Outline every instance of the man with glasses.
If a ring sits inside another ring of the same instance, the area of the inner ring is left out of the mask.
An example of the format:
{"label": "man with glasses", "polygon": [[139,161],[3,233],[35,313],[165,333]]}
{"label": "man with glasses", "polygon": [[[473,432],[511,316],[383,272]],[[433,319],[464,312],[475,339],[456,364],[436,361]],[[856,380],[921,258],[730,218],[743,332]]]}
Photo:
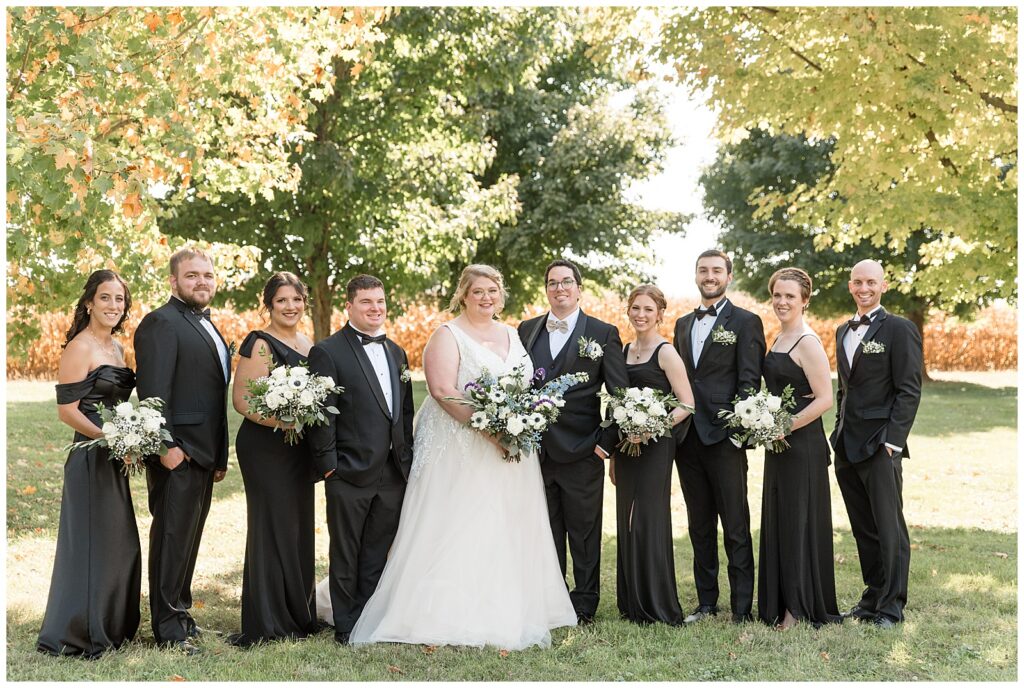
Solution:
{"label": "man with glasses", "polygon": [[604,461],[616,440],[616,428],[600,428],[602,418],[598,393],[603,383],[610,392],[629,385],[621,341],[616,327],[585,314],[579,307],[581,276],[578,267],[570,261],[560,259],[550,263],[545,272],[546,293],[550,306],[549,313],[520,323],[519,334],[536,367],[544,372],[535,378],[535,385],[541,386],[547,381],[567,373],[587,373],[588,381],[569,388],[564,397],[565,403],[558,420],[544,435],[540,458],[552,531],[562,573],[567,571],[567,547],[572,556],[575,587],[570,594],[580,624],[593,623],[598,603],[604,479]]}

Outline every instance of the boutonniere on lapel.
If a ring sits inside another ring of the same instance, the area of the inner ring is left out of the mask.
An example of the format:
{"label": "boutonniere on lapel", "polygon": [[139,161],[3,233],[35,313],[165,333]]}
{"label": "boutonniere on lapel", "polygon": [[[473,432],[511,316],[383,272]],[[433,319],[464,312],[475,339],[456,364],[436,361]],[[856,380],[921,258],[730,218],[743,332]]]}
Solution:
{"label": "boutonniere on lapel", "polygon": [[885,345],[881,342],[871,340],[862,342],[862,352],[865,354],[876,354],[885,352]]}
{"label": "boutonniere on lapel", "polygon": [[579,347],[579,356],[593,360],[599,360],[603,355],[603,348],[595,340],[586,338],[581,336],[578,341]]}
{"label": "boutonniere on lapel", "polygon": [[401,367],[399,378],[402,383],[407,383],[411,381],[412,377],[407,365],[403,364]]}
{"label": "boutonniere on lapel", "polygon": [[732,345],[736,343],[737,339],[736,333],[725,329],[723,325],[718,325],[712,332],[712,339],[714,343],[726,345]]}
{"label": "boutonniere on lapel", "polygon": [[235,341],[231,341],[228,345],[227,349],[228,353],[229,359],[234,357],[237,352],[237,346]]}

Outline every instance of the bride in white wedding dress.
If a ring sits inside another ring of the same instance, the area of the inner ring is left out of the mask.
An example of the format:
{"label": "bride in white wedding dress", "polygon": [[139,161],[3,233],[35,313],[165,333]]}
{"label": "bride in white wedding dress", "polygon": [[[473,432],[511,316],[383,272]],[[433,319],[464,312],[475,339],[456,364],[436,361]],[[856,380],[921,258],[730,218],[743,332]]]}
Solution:
{"label": "bride in white wedding dress", "polygon": [[532,375],[533,365],[515,330],[493,319],[504,299],[501,274],[489,266],[471,265],[464,270],[452,305],[463,313],[434,332],[423,354],[429,395],[417,416],[414,438],[414,461],[405,496],[398,531],[378,586],[351,633],[350,644],[393,642],[435,645],[494,646],[509,650],[551,645],[550,628],[576,625],[576,615],[556,558],[538,456],[525,455],[520,463],[505,462],[496,440],[466,426],[471,408],[443,399],[462,396],[464,385],[479,376],[483,368],[500,377],[523,365],[526,377]]}

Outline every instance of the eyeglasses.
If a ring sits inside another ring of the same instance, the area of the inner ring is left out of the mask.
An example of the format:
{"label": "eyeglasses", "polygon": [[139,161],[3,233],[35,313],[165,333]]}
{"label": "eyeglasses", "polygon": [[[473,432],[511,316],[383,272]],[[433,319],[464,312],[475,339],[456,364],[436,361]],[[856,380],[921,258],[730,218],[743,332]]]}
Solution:
{"label": "eyeglasses", "polygon": [[548,290],[556,290],[559,286],[566,290],[568,290],[574,286],[577,282],[572,278],[566,278],[560,281],[550,280],[546,284]]}

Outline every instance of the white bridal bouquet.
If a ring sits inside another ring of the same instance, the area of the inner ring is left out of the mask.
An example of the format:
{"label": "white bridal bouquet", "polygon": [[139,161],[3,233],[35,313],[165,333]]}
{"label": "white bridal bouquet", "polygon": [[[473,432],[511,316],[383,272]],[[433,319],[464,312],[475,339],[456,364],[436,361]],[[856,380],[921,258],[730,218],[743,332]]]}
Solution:
{"label": "white bridal bouquet", "polygon": [[272,369],[269,375],[251,379],[248,383],[246,399],[249,412],[265,418],[273,417],[284,423],[289,423],[293,426],[284,430],[285,442],[294,445],[301,439],[305,427],[318,425],[328,422],[325,413],[339,414],[337,408],[324,405],[327,396],[333,392],[342,393],[345,389],[335,384],[333,378],[311,374],[305,365],[288,366],[280,365]]}
{"label": "white bridal bouquet", "polygon": [[[673,395],[648,387],[618,388],[615,393],[601,392],[600,396],[606,403],[611,412],[611,418],[602,422],[600,427],[607,427],[613,424],[618,426],[620,441],[616,448],[630,456],[640,456],[641,446],[652,440],[656,441],[661,437],[670,437],[672,426],[670,415],[671,410],[677,407],[684,408],[692,412],[693,408],[678,401]],[[637,443],[630,438],[642,440]]]}
{"label": "white bridal bouquet", "polygon": [[167,454],[167,447],[162,443],[173,438],[164,426],[167,420],[162,416],[163,400],[158,397],[150,397],[140,401],[136,407],[129,401],[122,402],[109,409],[101,403],[97,405],[98,412],[103,421],[103,437],[71,444],[64,450],[98,447],[109,448],[109,460],[122,461],[122,473],[127,476],[142,474],[146,466],[141,460],[143,456]]}
{"label": "white bridal bouquet", "polygon": [[749,396],[741,401],[738,397],[733,401],[734,411],[721,409],[717,416],[727,419],[726,428],[742,430],[729,438],[735,446],[763,447],[775,453],[779,453],[789,448],[789,444],[783,437],[790,433],[793,423],[792,416],[789,410],[796,406],[792,386],[786,385],[781,396],[770,394],[766,389],[755,393],[753,389],[749,389]]}
{"label": "white bridal bouquet", "polygon": [[[506,451],[505,460],[509,462],[520,462],[522,454],[539,449],[542,433],[555,422],[565,402],[562,396],[569,387],[589,380],[589,375],[585,373],[566,374],[548,382],[540,389],[532,388],[530,379],[525,377],[525,365],[520,365],[513,371],[496,379],[486,368],[477,379],[465,385],[466,397],[448,397],[447,400],[469,406],[475,410],[468,423],[474,429],[481,430],[494,437]],[[534,379],[543,379],[544,369],[537,369]]]}

